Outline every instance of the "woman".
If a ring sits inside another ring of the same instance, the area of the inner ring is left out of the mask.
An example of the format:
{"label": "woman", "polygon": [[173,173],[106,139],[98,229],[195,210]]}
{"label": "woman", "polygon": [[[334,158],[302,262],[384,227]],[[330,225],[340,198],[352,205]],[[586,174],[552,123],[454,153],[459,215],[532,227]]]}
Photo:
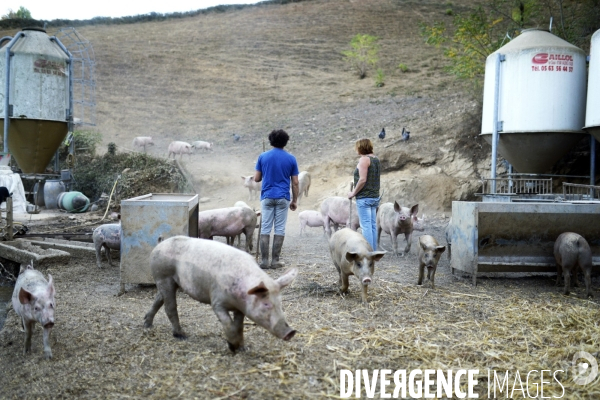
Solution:
{"label": "woman", "polygon": [[357,212],[363,235],[374,251],[377,250],[377,238],[376,211],[379,204],[380,174],[380,161],[373,153],[373,145],[369,139],[365,138],[358,140],[355,144],[355,150],[361,156],[356,169],[354,172],[354,190],[347,195],[349,199],[356,197]]}

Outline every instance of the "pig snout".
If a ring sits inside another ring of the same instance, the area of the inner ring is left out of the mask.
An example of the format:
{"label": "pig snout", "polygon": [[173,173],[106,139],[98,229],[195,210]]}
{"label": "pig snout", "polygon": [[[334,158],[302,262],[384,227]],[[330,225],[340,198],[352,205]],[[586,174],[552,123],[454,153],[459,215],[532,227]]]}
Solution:
{"label": "pig snout", "polygon": [[288,341],[292,339],[295,335],[296,334],[296,330],[292,329],[287,323],[285,320],[279,320],[274,327],[273,332],[277,337],[284,340],[284,341]]}
{"label": "pig snout", "polygon": [[363,285],[369,285],[371,282],[371,278],[369,277],[364,277],[362,280]]}
{"label": "pig snout", "polygon": [[402,221],[405,221],[407,218],[407,216],[405,215],[399,215],[399,219]]}
{"label": "pig snout", "polygon": [[49,321],[44,324],[43,325],[44,328],[47,329],[53,328],[54,324],[54,323],[53,319],[52,321]]}

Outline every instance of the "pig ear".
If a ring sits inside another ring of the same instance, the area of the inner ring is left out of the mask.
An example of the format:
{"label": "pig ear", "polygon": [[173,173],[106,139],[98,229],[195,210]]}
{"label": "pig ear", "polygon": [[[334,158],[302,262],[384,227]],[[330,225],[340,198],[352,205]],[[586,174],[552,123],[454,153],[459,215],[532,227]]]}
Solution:
{"label": "pig ear", "polygon": [[262,280],[258,285],[248,291],[247,293],[250,295],[266,294],[269,291]]}
{"label": "pig ear", "polygon": [[378,261],[387,253],[384,251],[374,251],[370,253],[370,254],[374,260],[374,261]]}
{"label": "pig ear", "polygon": [[347,261],[351,262],[355,261],[358,257],[358,253],[354,252],[348,252],[347,251],[346,256]]}
{"label": "pig ear", "polygon": [[47,292],[49,297],[53,297],[55,293],[55,289],[53,283],[53,279],[52,275],[48,274],[49,279],[48,280]]}
{"label": "pig ear", "polygon": [[418,204],[414,205],[411,209],[411,215],[415,215],[415,217],[418,213]]}
{"label": "pig ear", "polygon": [[401,208],[401,207],[397,202],[396,200],[394,203],[394,209],[396,212],[400,212]]}
{"label": "pig ear", "polygon": [[298,271],[296,268],[292,268],[276,280],[276,283],[279,284],[280,288],[281,289],[287,286],[293,282],[297,275]]}
{"label": "pig ear", "polygon": [[35,299],[33,295],[25,289],[21,288],[19,292],[19,293],[18,297],[21,304],[28,304],[32,303]]}
{"label": "pig ear", "polygon": [[241,177],[245,182],[246,178],[247,177],[242,176]]}
{"label": "pig ear", "polygon": [[445,246],[437,246],[436,248],[437,252],[441,253],[440,254],[444,252],[445,250]]}

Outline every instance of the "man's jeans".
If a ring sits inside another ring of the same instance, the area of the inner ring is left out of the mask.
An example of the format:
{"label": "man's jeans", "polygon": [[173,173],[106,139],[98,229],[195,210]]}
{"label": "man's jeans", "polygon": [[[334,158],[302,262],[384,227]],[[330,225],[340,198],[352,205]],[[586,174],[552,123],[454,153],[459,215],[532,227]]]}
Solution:
{"label": "man's jeans", "polygon": [[262,220],[261,229],[261,235],[269,235],[274,224],[274,234],[277,235],[284,236],[288,213],[289,201],[284,198],[280,199],[271,199],[267,198],[261,201],[261,216]]}
{"label": "man's jeans", "polygon": [[376,213],[377,207],[379,204],[379,198],[360,198],[356,200],[357,211],[362,232],[363,235],[374,251],[377,250],[377,236]]}

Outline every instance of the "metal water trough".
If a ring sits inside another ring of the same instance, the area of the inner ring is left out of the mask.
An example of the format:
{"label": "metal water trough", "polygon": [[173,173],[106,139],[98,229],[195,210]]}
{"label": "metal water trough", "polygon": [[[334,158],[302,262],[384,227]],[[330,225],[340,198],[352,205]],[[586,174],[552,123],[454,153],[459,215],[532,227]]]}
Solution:
{"label": "metal water trough", "polygon": [[530,202],[526,203],[508,202],[468,202],[454,201],[452,205],[452,223],[454,227],[451,240],[452,246],[451,268],[453,273],[457,270],[471,274],[475,286],[478,273],[489,272],[556,272],[556,265],[553,253],[554,242],[561,233],[569,231],[582,235],[589,243],[592,251],[594,270],[600,266],[600,203],[588,202],[581,204],[570,202],[542,203]]}
{"label": "metal water trough", "polygon": [[176,235],[183,235],[193,237],[198,237],[198,210],[199,198],[197,194],[148,194],[126,200],[121,201],[121,261],[120,265],[121,287],[121,293],[124,292],[124,284],[153,284],[154,280],[149,267],[149,257],[151,252],[159,242],[159,237],[163,240]]}

